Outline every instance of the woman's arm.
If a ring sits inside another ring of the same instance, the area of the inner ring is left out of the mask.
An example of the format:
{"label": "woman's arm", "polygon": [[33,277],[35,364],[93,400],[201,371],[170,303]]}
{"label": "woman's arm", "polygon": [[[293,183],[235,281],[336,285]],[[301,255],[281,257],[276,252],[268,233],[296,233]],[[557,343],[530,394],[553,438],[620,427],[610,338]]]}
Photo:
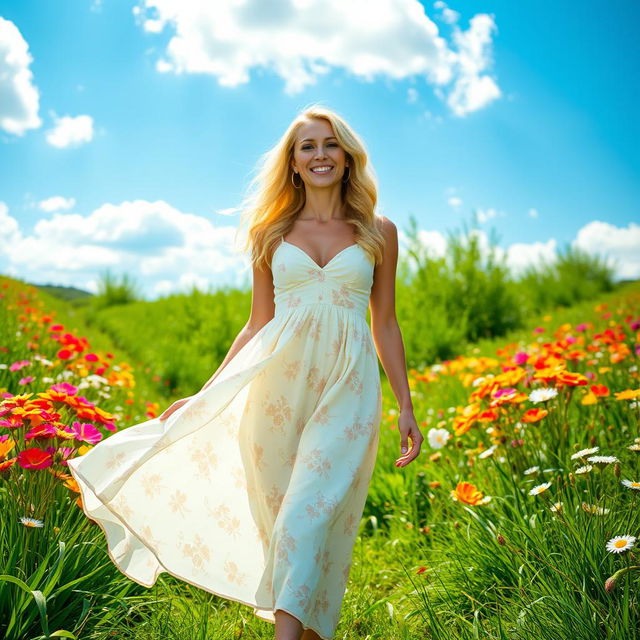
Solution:
{"label": "woman's arm", "polygon": [[[382,231],[386,239],[382,263],[376,266],[370,304],[371,312],[371,328],[374,341],[379,358],[398,402],[400,412],[399,423],[399,430],[401,434],[401,451],[403,455],[396,460],[396,466],[405,466],[418,455],[423,438],[415,420],[406,369],[406,360],[403,342],[395,311],[395,283],[398,252],[398,239],[396,225],[387,218],[383,217]],[[407,453],[407,441],[410,437],[412,444],[411,452]]]}
{"label": "woman's arm", "polygon": [[271,269],[264,270],[258,269],[253,266],[253,282],[251,311],[249,319],[245,325],[235,338],[227,354],[222,362],[211,378],[203,385],[202,390],[210,386],[224,368],[242,348],[266,323],[273,318],[275,310],[273,280]]}

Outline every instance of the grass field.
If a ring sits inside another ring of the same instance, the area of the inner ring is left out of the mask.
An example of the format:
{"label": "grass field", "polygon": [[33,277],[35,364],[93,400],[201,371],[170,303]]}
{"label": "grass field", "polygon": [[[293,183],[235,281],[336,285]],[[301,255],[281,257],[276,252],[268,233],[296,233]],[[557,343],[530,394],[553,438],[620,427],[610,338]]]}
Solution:
{"label": "grass field", "polygon": [[[403,470],[392,464],[400,452],[394,399],[386,380],[378,459],[356,545],[337,638],[356,639],[603,639],[630,640],[639,637],[640,531],[640,385],[637,374],[640,351],[640,283],[629,283],[589,300],[524,318],[520,327],[495,338],[461,342],[458,354],[436,364],[409,369],[415,412],[426,440],[419,458]],[[153,588],[145,589],[120,574],[108,559],[102,532],[82,514],[77,489],[63,462],[116,431],[159,414],[173,397],[190,393],[207,379],[245,314],[247,295],[232,293],[234,301],[196,294],[154,303],[113,306],[100,313],[56,299],[9,278],[0,277],[0,392],[0,504],[3,525],[0,534],[0,635],[10,640],[55,637],[136,639],[273,638],[273,626],[254,617],[251,608],[215,597],[164,574]]]}

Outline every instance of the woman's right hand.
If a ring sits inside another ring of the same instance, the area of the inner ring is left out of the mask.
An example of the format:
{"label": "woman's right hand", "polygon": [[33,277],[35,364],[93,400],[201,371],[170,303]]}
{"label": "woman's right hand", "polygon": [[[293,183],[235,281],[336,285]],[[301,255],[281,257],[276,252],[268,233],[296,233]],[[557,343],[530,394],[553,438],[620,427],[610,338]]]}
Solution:
{"label": "woman's right hand", "polygon": [[189,401],[193,396],[188,396],[190,397],[183,398],[176,401],[165,410],[159,417],[161,421],[165,420],[173,413],[178,409]]}

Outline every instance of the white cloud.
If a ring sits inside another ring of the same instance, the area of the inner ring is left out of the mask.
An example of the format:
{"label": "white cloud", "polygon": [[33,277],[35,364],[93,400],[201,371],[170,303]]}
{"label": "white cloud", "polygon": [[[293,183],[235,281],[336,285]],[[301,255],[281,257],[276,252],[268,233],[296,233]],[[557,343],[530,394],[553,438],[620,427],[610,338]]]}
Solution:
{"label": "white cloud", "polygon": [[498,217],[504,217],[505,214],[493,208],[487,209],[477,209],[475,213],[476,213],[477,219],[480,224],[487,222],[492,219]]}
{"label": "white cloud", "polygon": [[415,103],[417,100],[419,95],[416,89],[412,88],[408,88],[407,93],[407,102],[410,104]]}
{"label": "white cloud", "polygon": [[515,243],[509,246],[507,250],[507,264],[512,272],[517,276],[521,274],[527,267],[532,266],[537,267],[555,262],[557,255],[556,251],[557,245],[555,238],[551,238],[545,242],[519,243]]}
{"label": "white cloud", "polygon": [[457,196],[451,196],[447,201],[448,204],[453,208],[459,208],[462,204],[462,199]]}
{"label": "white cloud", "polygon": [[27,43],[14,23],[10,21],[0,17],[0,127],[9,133],[20,136],[28,130],[40,127],[42,122],[38,114],[39,106],[39,91],[33,83],[33,74],[29,68],[33,59],[29,52]]}
{"label": "white cloud", "polygon": [[16,240],[19,236],[19,225],[16,219],[9,215],[9,209],[5,202],[0,201],[0,247],[10,244]]}
{"label": "white cloud", "polygon": [[530,208],[527,213],[528,213],[529,217],[534,218],[538,218],[539,213],[538,213],[537,209],[533,208]]}
{"label": "white cloud", "polygon": [[65,198],[61,196],[54,196],[39,202],[37,206],[40,209],[46,212],[50,212],[70,209],[74,206],[76,202],[74,198]]}
{"label": "white cloud", "polygon": [[440,1],[434,2],[434,8],[441,9],[441,18],[444,22],[448,24],[452,24],[458,21],[460,17],[459,13],[449,8],[446,4],[447,3]]}
{"label": "white cloud", "polygon": [[99,277],[106,268],[113,273],[131,273],[146,296],[152,297],[173,291],[184,291],[194,285],[203,290],[225,284],[248,287],[251,277],[248,257],[235,250],[236,226],[215,227],[209,220],[194,214],[182,212],[163,201],[125,201],[117,205],[106,203],[87,215],[55,212],[52,216],[39,220],[29,234],[21,230],[18,221],[10,215],[6,204],[0,201],[0,271],[36,283],[52,283],[83,288],[92,292],[97,291]]}
{"label": "white cloud", "polygon": [[492,77],[482,74],[492,63],[491,56],[492,32],[497,29],[492,15],[482,14],[477,14],[470,20],[471,26],[467,31],[461,31],[455,27],[453,36],[454,41],[458,46],[458,53],[456,57],[457,72],[454,87],[448,97],[447,101],[453,113],[458,116],[463,116],[470,112],[481,109],[501,96],[501,91]]}
{"label": "white cloud", "polygon": [[601,255],[607,259],[608,264],[615,266],[618,277],[622,279],[633,279],[640,278],[640,226],[632,221],[628,226],[620,228],[608,223],[600,221],[593,221],[580,228],[572,245],[591,253]]}
{"label": "white cloud", "polygon": [[[495,81],[485,74],[491,63],[492,34],[495,27],[494,16],[476,13],[465,32],[453,24],[453,47],[439,34],[438,27],[426,14],[424,6],[417,0],[349,0],[294,0],[290,3],[268,3],[261,0],[218,0],[208,3],[201,0],[141,0],[133,10],[136,21],[146,33],[158,34],[167,29],[171,34],[163,57],[157,60],[156,69],[161,72],[213,74],[221,86],[234,87],[249,82],[251,69],[269,69],[285,80],[285,93],[292,95],[317,82],[318,77],[334,69],[341,69],[365,81],[373,81],[379,78],[405,79],[421,75],[429,83],[438,86],[454,83],[449,97],[437,92],[447,103],[455,115],[461,116],[485,106],[501,95]],[[452,21],[455,12],[446,12],[442,14]]]}
{"label": "white cloud", "polygon": [[67,116],[59,117],[54,117],[55,121],[54,127],[48,131],[46,136],[47,142],[53,146],[60,148],[64,148],[74,146],[79,146],[92,140],[93,138],[93,118],[88,115],[80,115],[75,117]]}

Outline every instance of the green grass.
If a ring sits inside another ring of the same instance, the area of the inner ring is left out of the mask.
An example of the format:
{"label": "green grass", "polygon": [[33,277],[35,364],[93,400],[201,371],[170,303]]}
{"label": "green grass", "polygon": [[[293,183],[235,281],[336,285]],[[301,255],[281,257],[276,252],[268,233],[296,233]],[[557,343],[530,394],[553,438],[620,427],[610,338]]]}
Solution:
{"label": "green grass", "polygon": [[[527,425],[523,447],[510,448],[509,414],[499,421],[506,439],[489,459],[478,459],[479,444],[486,448],[495,440],[477,425],[449,442],[435,462],[427,440],[418,459],[403,470],[392,465],[401,449],[393,411],[396,405],[387,380],[383,379],[384,411],[378,459],[358,537],[336,638],[467,640],[472,638],[630,640],[639,637],[638,571],[632,570],[620,577],[613,592],[605,591],[604,581],[622,567],[638,565],[638,552],[614,555],[605,550],[606,540],[621,533],[640,536],[639,493],[621,486],[620,479],[640,480],[640,454],[624,448],[640,435],[638,410],[611,397],[596,405],[580,405],[581,388],[568,400],[560,399],[543,422]],[[27,548],[24,536],[46,531],[13,525],[1,527],[0,556],[5,571],[43,593],[49,630],[69,629],[88,639],[114,638],[131,640],[174,639],[273,638],[274,626],[255,617],[250,607],[210,595],[164,573],[153,588],[146,589],[127,580],[110,564],[99,527],[90,526],[59,485],[46,518],[62,530]],[[230,342],[246,316],[247,294],[227,292],[209,296],[196,293],[154,303],[137,302],[107,306],[98,313],[42,295],[42,312],[52,310],[69,331],[89,337],[93,351],[115,351],[118,360],[135,364],[135,394],[163,402],[168,396],[190,393],[207,378],[223,355],[219,345]],[[554,340],[553,332],[563,324],[595,323],[587,338],[615,323],[640,317],[640,284],[631,282],[596,299],[525,316],[523,326],[459,348],[463,355],[495,357],[497,350],[516,342],[520,349]],[[456,376],[442,375],[428,384],[410,375],[415,413],[424,435],[439,424],[451,431],[456,408],[466,406],[472,387],[465,387]],[[42,636],[43,611],[32,594],[15,584],[4,583],[0,596],[15,614],[14,640]],[[567,365],[573,371],[596,371],[597,381],[616,391],[638,388],[637,357],[632,351],[622,362],[610,363],[611,352],[604,348],[601,364],[612,367],[604,373],[580,360]],[[583,476],[570,476],[577,464],[569,458],[576,447],[595,446],[620,458],[620,478],[612,465]],[[0,333],[8,350],[2,361],[9,362],[32,356],[13,310],[0,310]],[[471,481],[492,500],[486,505],[471,506],[452,500],[449,493],[459,480]],[[585,513],[582,502],[611,509],[605,518]],[[131,407],[127,425],[144,420],[142,402]],[[1,370],[0,385],[15,391],[16,374]],[[553,482],[549,490],[537,496],[528,495],[529,488],[546,480]],[[0,479],[0,506],[6,515],[10,496]],[[560,516],[547,507],[560,499],[565,506]],[[41,350],[54,360],[55,351],[43,340]],[[538,464],[543,472],[526,476],[523,470]],[[608,304],[609,318],[594,309],[597,304]],[[637,338],[627,326],[626,339],[631,348]],[[101,402],[110,411],[122,398]],[[534,328],[544,326],[545,333],[533,334]],[[31,382],[37,392],[45,387]]]}

